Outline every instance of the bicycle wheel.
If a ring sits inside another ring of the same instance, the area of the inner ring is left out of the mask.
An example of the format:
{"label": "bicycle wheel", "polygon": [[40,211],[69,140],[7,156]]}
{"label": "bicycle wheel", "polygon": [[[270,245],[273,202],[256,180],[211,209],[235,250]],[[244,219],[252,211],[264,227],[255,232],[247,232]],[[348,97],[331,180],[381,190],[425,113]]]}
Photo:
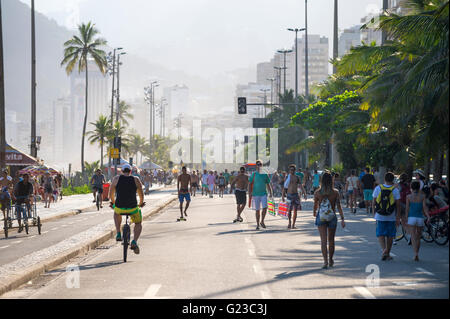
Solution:
{"label": "bicycle wheel", "polygon": [[432,238],[432,233],[434,222],[430,221],[430,223],[425,223],[424,228],[423,226],[422,234],[421,238],[426,242],[430,243],[434,241],[433,236]]}
{"label": "bicycle wheel", "polygon": [[405,234],[405,231],[401,223],[400,223],[398,227],[396,229],[396,235],[394,240],[397,242],[398,241],[399,241],[404,238]]}
{"label": "bicycle wheel", "polygon": [[38,234],[41,235],[41,226],[42,226],[41,224],[40,217],[37,217],[37,222]]}
{"label": "bicycle wheel", "polygon": [[127,253],[128,245],[131,243],[129,242],[130,236],[130,228],[128,224],[125,224],[123,227],[123,259],[125,263],[127,260]]}
{"label": "bicycle wheel", "polygon": [[4,221],[4,232],[5,238],[8,238],[8,222],[6,218]]}
{"label": "bicycle wheel", "polygon": [[441,217],[437,219],[435,224],[434,225],[433,230],[431,234],[436,244],[441,245],[445,245],[448,241],[448,224],[444,218],[442,217]]}

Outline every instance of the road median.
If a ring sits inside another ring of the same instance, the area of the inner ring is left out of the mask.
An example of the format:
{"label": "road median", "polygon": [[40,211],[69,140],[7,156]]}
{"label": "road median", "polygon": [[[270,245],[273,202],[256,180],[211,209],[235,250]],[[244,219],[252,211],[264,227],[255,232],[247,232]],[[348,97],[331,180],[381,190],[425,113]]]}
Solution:
{"label": "road median", "polygon": [[[71,237],[57,244],[39,251],[23,257],[9,264],[0,267],[0,296],[10,291],[15,289],[55,267],[77,256],[85,254],[111,239],[115,237],[115,229],[114,222],[110,220]],[[156,205],[152,207],[144,207],[142,210],[143,219],[147,219],[153,215],[158,213],[173,203],[176,199],[176,195],[172,195],[162,200]]]}

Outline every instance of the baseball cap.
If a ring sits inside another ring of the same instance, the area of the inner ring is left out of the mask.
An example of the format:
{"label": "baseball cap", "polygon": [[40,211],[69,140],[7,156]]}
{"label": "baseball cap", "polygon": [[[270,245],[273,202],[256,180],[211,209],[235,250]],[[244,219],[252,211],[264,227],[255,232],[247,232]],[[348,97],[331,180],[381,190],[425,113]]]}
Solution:
{"label": "baseball cap", "polygon": [[418,169],[414,171],[413,174],[418,174],[424,177],[426,177],[424,172],[422,171],[424,170]]}
{"label": "baseball cap", "polygon": [[132,168],[131,167],[129,164],[124,164],[122,167],[122,171],[129,170],[130,172]]}

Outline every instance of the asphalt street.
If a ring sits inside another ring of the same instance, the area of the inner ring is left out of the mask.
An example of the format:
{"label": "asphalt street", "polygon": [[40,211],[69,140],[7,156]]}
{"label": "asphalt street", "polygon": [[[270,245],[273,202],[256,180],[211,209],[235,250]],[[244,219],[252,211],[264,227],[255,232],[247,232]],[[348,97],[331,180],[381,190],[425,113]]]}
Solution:
{"label": "asphalt street", "polygon": [[[18,229],[10,229],[8,238],[5,238],[2,233],[0,236],[0,266],[10,263],[21,257],[51,246],[79,233],[113,218],[113,213],[111,208],[109,208],[109,202],[103,202],[103,208],[98,211],[96,208],[73,216],[70,216],[42,223],[41,235],[38,234],[37,227],[30,227],[28,236],[23,229],[22,233],[18,233]],[[165,189],[159,191],[155,191],[146,196],[145,199],[148,207],[156,206],[165,199],[171,196],[172,191]],[[92,205],[92,199],[90,196],[88,199]]]}
{"label": "asphalt street", "polygon": [[[405,298],[448,298],[449,258],[448,245],[442,247],[435,244],[422,242],[419,262],[414,262],[412,248],[403,240],[393,247],[393,261],[381,261],[381,252],[375,233],[375,221],[361,209],[355,216],[345,209],[347,227],[343,230],[339,224],[336,236],[335,264],[333,268],[323,270],[319,236],[312,214],[312,200],[308,199],[299,215],[296,230],[287,230],[287,219],[266,215],[266,229],[255,230],[256,225],[254,211],[246,208],[243,215],[244,222],[233,224],[236,213],[234,195],[211,199],[197,195],[193,197],[186,221],[176,222],[179,215],[178,202],[143,223],[143,232],[139,241],[141,252],[138,256],[130,250],[128,263],[122,263],[122,246],[112,239],[85,256],[80,256],[34,280],[27,285],[3,295],[2,298],[83,298],[150,298],[179,298],[183,299],[214,298],[237,299],[245,298],[302,299]],[[110,218],[110,214],[105,212],[105,218]]]}

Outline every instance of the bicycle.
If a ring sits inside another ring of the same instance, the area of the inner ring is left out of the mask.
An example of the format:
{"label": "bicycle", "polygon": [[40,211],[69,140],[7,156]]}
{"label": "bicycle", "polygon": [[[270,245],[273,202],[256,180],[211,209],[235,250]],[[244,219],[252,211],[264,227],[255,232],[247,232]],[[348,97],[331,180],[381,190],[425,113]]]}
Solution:
{"label": "bicycle", "polygon": [[432,228],[431,235],[436,244],[441,245],[445,245],[448,241],[448,226],[449,228],[448,221],[448,206],[446,206],[429,214],[432,216],[430,222]]}
{"label": "bicycle", "polygon": [[[119,215],[124,216],[126,216],[125,223],[123,226],[122,231],[123,236],[122,240],[123,250],[123,261],[125,262],[127,261],[127,257],[128,247],[130,245],[131,241],[130,242],[131,236],[131,228],[129,224],[128,223],[128,219],[131,214],[125,213]],[[144,207],[145,205],[145,201],[142,206],[138,206],[140,207]]]}

